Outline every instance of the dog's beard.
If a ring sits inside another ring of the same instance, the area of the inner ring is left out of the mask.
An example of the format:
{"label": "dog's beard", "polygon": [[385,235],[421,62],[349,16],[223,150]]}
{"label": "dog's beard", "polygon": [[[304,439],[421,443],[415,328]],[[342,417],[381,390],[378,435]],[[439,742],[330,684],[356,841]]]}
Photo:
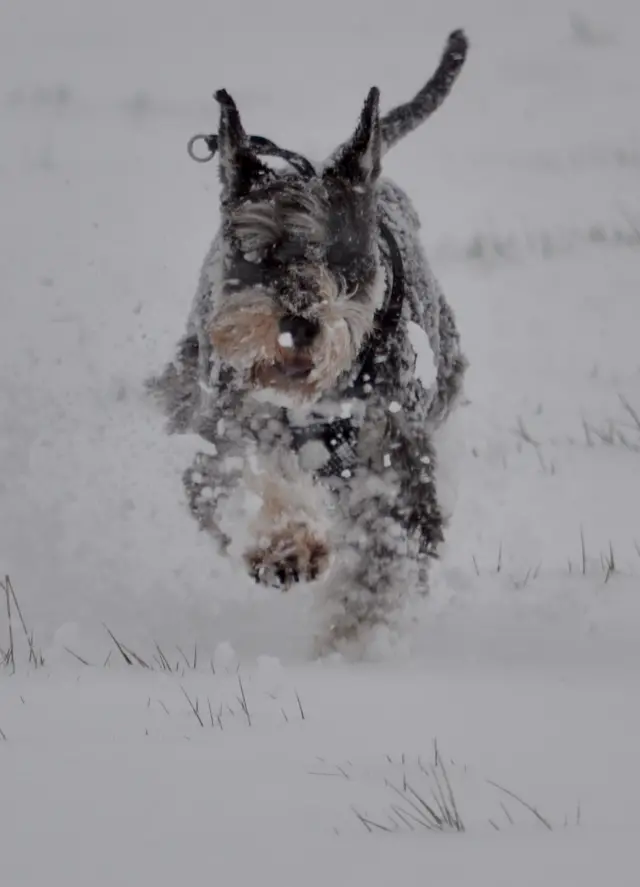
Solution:
{"label": "dog's beard", "polygon": [[300,403],[315,401],[324,393],[333,389],[338,378],[353,366],[366,337],[373,327],[374,317],[384,298],[385,274],[380,266],[372,283],[352,296],[324,267],[319,266],[316,272],[318,296],[309,312],[319,325],[319,333],[310,345],[304,348],[288,347],[288,341],[282,336],[279,325],[282,312],[265,290],[251,288],[221,295],[218,309],[209,328],[210,339],[219,358],[242,373],[247,384],[254,389],[280,392]]}

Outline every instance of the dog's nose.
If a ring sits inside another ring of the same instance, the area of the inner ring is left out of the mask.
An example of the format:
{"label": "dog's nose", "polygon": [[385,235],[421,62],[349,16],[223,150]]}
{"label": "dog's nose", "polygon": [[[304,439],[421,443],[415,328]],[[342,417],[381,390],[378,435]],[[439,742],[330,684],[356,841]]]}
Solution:
{"label": "dog's nose", "polygon": [[285,337],[290,337],[291,342],[280,342],[285,347],[303,348],[309,346],[317,336],[320,328],[317,321],[293,315],[284,315],[279,322],[279,328],[281,336]]}

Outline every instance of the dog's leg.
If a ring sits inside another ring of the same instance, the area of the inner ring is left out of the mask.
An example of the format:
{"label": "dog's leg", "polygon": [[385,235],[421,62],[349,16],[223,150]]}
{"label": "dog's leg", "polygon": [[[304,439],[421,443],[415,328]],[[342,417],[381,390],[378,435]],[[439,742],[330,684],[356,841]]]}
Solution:
{"label": "dog's leg", "polygon": [[436,383],[436,393],[429,410],[429,419],[434,428],[441,425],[458,404],[462,396],[464,379],[468,364],[467,360],[461,350],[459,333],[454,312],[441,294],[439,301],[439,320],[438,325],[439,347],[439,362]]}
{"label": "dog's leg", "polygon": [[374,432],[370,441],[363,440],[363,450],[369,450],[366,464],[344,483],[338,493],[342,523],[336,534],[339,544],[336,555],[337,568],[327,587],[327,598],[331,606],[331,637],[336,639],[350,637],[379,623],[390,621],[411,594],[427,592],[427,572],[429,560],[437,557],[438,546],[443,540],[444,521],[438,500],[435,479],[435,454],[429,437],[419,425],[396,415],[388,414],[372,421]]}
{"label": "dog's leg", "polygon": [[257,496],[260,506],[250,526],[252,541],[244,556],[249,571],[258,582],[279,586],[286,590],[294,583],[301,580],[314,580],[327,568],[329,557],[327,506],[320,489],[309,475],[301,470],[296,455],[286,452],[274,453],[250,463],[245,478],[247,488]]}
{"label": "dog's leg", "polygon": [[193,464],[183,473],[183,481],[190,511],[202,529],[207,531],[217,542],[223,552],[227,551],[232,538],[227,528],[225,518],[231,498],[240,486],[242,475],[243,458],[240,454],[236,457],[215,455],[201,452],[196,454]]}
{"label": "dog's leg", "polygon": [[179,342],[175,359],[166,366],[162,373],[147,380],[146,385],[147,390],[159,403],[168,420],[167,429],[169,433],[183,433],[188,430],[194,419],[199,401],[198,371],[199,367],[199,345],[197,336],[191,329]]}
{"label": "dog's leg", "polygon": [[424,573],[425,556],[421,555],[417,532],[408,530],[393,513],[397,497],[376,482],[377,491],[374,496],[367,490],[373,478],[365,476],[356,481],[356,485],[344,489],[340,498],[344,517],[337,527],[336,569],[324,588],[323,606],[328,606],[329,629],[324,638],[330,645],[345,640],[355,639],[377,625],[391,623],[408,597],[426,577]]}

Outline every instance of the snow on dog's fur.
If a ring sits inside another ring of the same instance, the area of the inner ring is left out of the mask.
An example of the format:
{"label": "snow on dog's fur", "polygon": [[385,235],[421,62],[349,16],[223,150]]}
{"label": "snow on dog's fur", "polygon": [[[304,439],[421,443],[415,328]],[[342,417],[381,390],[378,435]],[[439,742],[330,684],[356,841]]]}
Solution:
{"label": "snow on dog's fur", "polygon": [[[245,566],[257,581],[289,588],[298,581],[322,579],[323,599],[333,603],[329,637],[343,637],[391,616],[412,586],[426,590],[426,567],[443,538],[444,521],[438,500],[432,435],[459,399],[465,366],[453,313],[430,269],[419,240],[419,218],[407,195],[396,184],[379,176],[383,154],[428,117],[447,96],[466,58],[467,38],[458,30],[451,34],[437,72],[411,101],[380,117],[378,89],[370,90],[354,134],[321,166],[275,170],[261,161],[256,141],[246,135],[235,103],[224,90],[215,94],[221,109],[217,144],[221,185],[221,225],[203,265],[200,282],[177,357],[151,386],[162,399],[172,431],[194,431],[216,445],[216,455],[200,454],[184,476],[191,512],[229,553],[241,537]],[[425,333],[437,372],[433,383],[421,381],[412,326]],[[246,537],[227,520],[242,492],[258,503],[245,520]],[[312,468],[303,457],[309,447],[316,452]]]}

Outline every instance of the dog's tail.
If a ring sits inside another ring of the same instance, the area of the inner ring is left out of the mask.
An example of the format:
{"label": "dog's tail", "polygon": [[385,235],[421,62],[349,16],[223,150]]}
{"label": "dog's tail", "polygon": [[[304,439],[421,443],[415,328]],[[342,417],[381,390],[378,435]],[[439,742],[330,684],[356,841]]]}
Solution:
{"label": "dog's tail", "polygon": [[410,101],[394,108],[380,120],[381,134],[381,148],[383,154],[401,139],[416,128],[437,110],[449,94],[465,61],[469,43],[463,30],[455,30],[449,36],[438,68],[426,84]]}

